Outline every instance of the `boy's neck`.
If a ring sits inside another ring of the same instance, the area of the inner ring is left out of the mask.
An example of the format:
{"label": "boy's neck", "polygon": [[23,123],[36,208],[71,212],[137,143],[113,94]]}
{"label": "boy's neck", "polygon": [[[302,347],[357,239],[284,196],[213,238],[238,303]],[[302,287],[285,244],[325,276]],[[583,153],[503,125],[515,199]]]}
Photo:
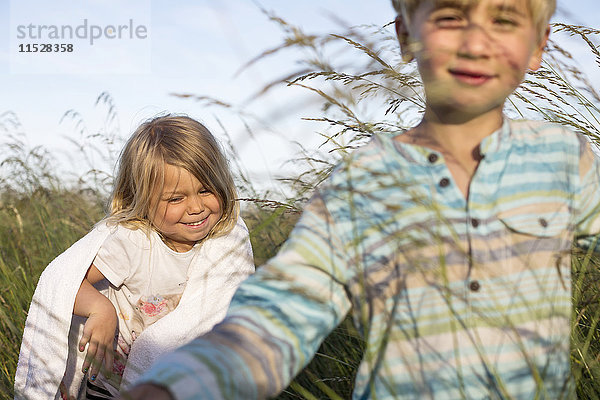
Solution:
{"label": "boy's neck", "polygon": [[500,128],[503,122],[503,114],[501,108],[490,112],[473,117],[454,118],[444,117],[440,118],[439,115],[430,110],[426,110],[425,114],[423,119],[416,129],[415,133],[420,139],[430,143],[435,143],[440,150],[453,154],[453,156],[462,161],[468,161],[464,158],[470,159],[474,149],[478,147],[482,140]]}

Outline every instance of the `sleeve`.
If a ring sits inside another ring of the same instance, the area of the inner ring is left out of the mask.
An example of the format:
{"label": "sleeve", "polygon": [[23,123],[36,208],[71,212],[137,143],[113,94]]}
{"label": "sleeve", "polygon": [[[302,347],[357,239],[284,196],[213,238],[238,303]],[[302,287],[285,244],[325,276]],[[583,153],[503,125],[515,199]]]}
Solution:
{"label": "sleeve", "polygon": [[589,142],[581,137],[581,145],[579,168],[579,187],[575,197],[575,209],[577,214],[575,238],[577,246],[585,250],[589,250],[597,253],[600,252],[600,159],[592,150]]}
{"label": "sleeve", "polygon": [[132,275],[132,270],[136,264],[133,260],[135,260],[140,251],[140,247],[136,240],[138,235],[145,235],[140,231],[133,231],[119,225],[105,240],[93,261],[94,265],[114,287],[120,287],[128,277]]}
{"label": "sleeve", "polygon": [[317,194],[311,201],[279,254],[244,282],[235,294],[225,320],[206,335],[164,357],[142,377],[141,381],[149,381],[168,387],[177,399],[189,399],[202,392],[208,398],[249,399],[270,397],[284,389],[298,372],[311,360],[321,342],[341,321],[351,306],[343,281],[347,263],[345,252],[325,204]]}

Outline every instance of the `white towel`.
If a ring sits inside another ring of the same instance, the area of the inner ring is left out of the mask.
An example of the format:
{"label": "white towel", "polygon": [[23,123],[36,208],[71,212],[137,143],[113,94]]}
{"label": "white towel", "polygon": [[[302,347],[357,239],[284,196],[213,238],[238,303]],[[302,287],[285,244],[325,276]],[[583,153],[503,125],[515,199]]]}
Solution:
{"label": "white towel", "polygon": [[[98,224],[94,229],[51,262],[42,274],[34,294],[26,322],[15,379],[15,399],[29,399],[34,400],[60,398],[58,389],[63,377],[70,396],[79,397],[78,391],[83,378],[81,371],[84,353],[78,352],[77,345],[86,319],[72,314],[75,297],[84,276],[100,247],[110,232],[110,228],[103,224]],[[143,331],[131,348],[121,386],[124,390],[160,356],[188,342],[209,330],[224,317],[230,301],[239,284],[254,271],[252,252],[247,228],[240,217],[234,229],[227,235],[206,240],[200,248],[200,256],[213,266],[205,273],[197,270],[189,271],[189,279],[179,304],[173,311]]]}

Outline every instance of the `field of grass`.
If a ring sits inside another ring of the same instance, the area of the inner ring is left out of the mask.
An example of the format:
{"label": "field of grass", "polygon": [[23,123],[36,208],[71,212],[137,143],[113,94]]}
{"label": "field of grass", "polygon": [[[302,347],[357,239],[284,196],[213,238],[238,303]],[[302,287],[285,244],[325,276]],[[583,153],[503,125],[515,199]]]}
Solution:
{"label": "field of grass", "polygon": [[[0,400],[12,399],[14,377],[22,333],[28,307],[41,271],[49,262],[87,232],[103,215],[102,202],[88,193],[56,186],[52,187],[41,187],[28,193],[3,192],[0,196],[0,356],[2,360],[0,374]],[[348,320],[336,330],[339,339],[326,342],[309,369],[283,394],[281,398],[298,398],[298,392],[324,390],[321,381],[345,397],[350,393],[352,377],[360,359],[361,342]],[[297,218],[298,214],[279,208],[267,208],[250,207],[243,215],[252,233],[251,237],[257,265],[272,256],[284,241]]]}
{"label": "field of grass", "polygon": [[[59,187],[41,188],[29,194],[4,192],[0,197],[0,355],[2,361],[0,373],[0,400],[12,399],[12,387],[22,332],[30,300],[40,273],[44,266],[88,231],[103,214],[101,202],[88,193]],[[577,379],[580,399],[596,399],[600,390],[600,365],[597,358],[600,353],[600,264],[586,255],[577,253],[574,259],[574,312],[572,350],[572,363],[574,375]],[[326,340],[312,362],[278,398],[282,399],[317,398],[349,398],[353,387],[353,378],[362,354],[363,343],[350,321],[346,320]],[[251,237],[258,265],[274,254],[295,222],[297,214],[279,209],[251,207],[244,215],[252,232]]]}
{"label": "field of grass", "polygon": [[[394,40],[380,27],[363,28],[332,36],[303,38],[301,31],[274,17],[275,22],[282,25],[284,47],[299,46],[309,55],[297,75],[281,83],[305,87],[323,99],[323,114],[309,118],[322,123],[323,129],[319,132],[329,153],[316,155],[309,152],[297,162],[304,165],[306,173],[285,181],[295,194],[293,198],[279,203],[257,195],[243,177],[239,177],[244,202],[244,217],[249,227],[257,266],[274,255],[289,233],[308,194],[327,175],[337,156],[358,146],[374,132],[391,132],[410,125],[422,110],[422,97],[413,65],[398,65],[386,58],[395,51],[386,47]],[[20,143],[14,142],[0,152],[4,179],[0,183],[0,391],[0,400],[10,399],[24,321],[37,280],[43,268],[54,258],[87,232],[104,214],[105,192],[88,181],[65,182],[56,177],[43,150],[26,151]],[[529,76],[506,109],[510,115],[550,120],[569,126],[598,144],[600,136],[598,123],[600,98],[592,86],[579,75],[568,52],[551,42],[548,61],[542,70]],[[600,399],[600,264],[595,257],[574,250],[573,267],[572,367],[580,399]],[[327,339],[311,363],[279,397],[283,399],[350,398],[354,375],[362,354],[363,341],[347,319]],[[355,61],[348,67],[327,64],[323,59],[331,47],[338,52],[344,46]],[[598,35],[597,31],[557,24],[557,29],[583,38]],[[597,49],[590,44],[591,56],[600,61]]]}

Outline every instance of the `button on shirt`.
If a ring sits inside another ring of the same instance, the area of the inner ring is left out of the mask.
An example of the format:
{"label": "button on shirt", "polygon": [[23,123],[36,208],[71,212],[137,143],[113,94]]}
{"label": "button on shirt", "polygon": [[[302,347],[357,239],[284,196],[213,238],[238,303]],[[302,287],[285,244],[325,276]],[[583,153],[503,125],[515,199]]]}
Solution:
{"label": "button on shirt", "polygon": [[204,392],[246,399],[267,397],[278,393],[311,358],[324,338],[351,310],[359,332],[365,334],[366,350],[356,378],[354,398],[405,399],[572,398],[574,393],[569,370],[569,342],[571,309],[570,252],[573,239],[585,247],[600,230],[600,167],[586,140],[556,125],[527,121],[506,121],[501,129],[484,139],[479,150],[483,158],[470,184],[468,202],[454,183],[441,154],[432,157],[431,150],[378,136],[343,162],[314,196],[280,253],[240,286],[224,322],[209,334],[176,351],[144,377],[167,386],[176,394]]}

